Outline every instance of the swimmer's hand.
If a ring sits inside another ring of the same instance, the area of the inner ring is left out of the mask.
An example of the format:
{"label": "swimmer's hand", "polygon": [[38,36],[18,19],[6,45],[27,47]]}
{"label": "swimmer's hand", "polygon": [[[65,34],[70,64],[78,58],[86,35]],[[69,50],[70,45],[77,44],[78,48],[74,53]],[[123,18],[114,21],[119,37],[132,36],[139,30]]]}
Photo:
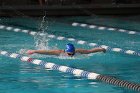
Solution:
{"label": "swimmer's hand", "polygon": [[106,49],[104,47],[103,49],[103,53],[106,53]]}
{"label": "swimmer's hand", "polygon": [[28,50],[26,53],[30,55],[35,53],[35,50]]}

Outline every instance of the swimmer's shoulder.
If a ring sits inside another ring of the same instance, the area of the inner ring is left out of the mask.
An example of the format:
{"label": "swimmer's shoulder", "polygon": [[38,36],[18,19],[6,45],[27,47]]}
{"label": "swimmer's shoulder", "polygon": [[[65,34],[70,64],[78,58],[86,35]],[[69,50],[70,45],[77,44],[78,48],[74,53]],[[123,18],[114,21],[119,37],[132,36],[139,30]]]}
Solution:
{"label": "swimmer's shoulder", "polygon": [[48,49],[47,54],[54,55],[61,55],[59,54],[64,53],[64,50],[49,50]]}

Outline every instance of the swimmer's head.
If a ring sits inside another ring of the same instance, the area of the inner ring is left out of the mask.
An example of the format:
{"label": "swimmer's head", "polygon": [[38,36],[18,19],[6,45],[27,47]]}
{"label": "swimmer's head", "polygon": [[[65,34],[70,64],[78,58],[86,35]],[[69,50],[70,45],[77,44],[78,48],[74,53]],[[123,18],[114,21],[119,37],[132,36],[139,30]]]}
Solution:
{"label": "swimmer's head", "polygon": [[74,55],[75,53],[75,48],[73,44],[69,43],[66,45],[66,47],[65,51],[66,51],[68,55]]}

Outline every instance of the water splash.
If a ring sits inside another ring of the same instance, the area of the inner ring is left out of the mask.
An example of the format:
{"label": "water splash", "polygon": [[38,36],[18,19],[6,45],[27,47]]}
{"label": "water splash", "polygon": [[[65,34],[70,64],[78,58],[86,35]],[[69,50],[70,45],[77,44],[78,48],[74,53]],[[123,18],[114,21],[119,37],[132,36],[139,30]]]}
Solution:
{"label": "water splash", "polygon": [[24,55],[22,54],[26,55],[28,53],[26,53],[28,49],[19,49],[21,50],[17,51],[17,53],[21,54]]}
{"label": "water splash", "polygon": [[41,32],[46,32],[44,31],[48,29],[48,21],[45,21],[46,17],[46,16],[47,15],[43,16],[39,29]]}
{"label": "water splash", "polygon": [[[49,43],[49,38],[47,36],[48,34],[44,32],[47,31],[48,31],[48,21],[44,20],[46,19],[46,13],[45,16],[43,16],[42,20],[40,25],[38,34],[34,37],[35,43],[35,48],[38,49],[42,49],[49,50],[50,49],[48,45],[49,44],[48,41]],[[40,33],[44,34],[45,35],[40,35]]]}
{"label": "water splash", "polygon": [[45,33],[43,34],[45,35],[38,35],[42,32],[38,32],[38,34],[34,37],[35,43],[35,48],[38,49],[42,49],[49,50],[50,49],[48,45],[49,43],[49,38],[46,36],[49,34]]}

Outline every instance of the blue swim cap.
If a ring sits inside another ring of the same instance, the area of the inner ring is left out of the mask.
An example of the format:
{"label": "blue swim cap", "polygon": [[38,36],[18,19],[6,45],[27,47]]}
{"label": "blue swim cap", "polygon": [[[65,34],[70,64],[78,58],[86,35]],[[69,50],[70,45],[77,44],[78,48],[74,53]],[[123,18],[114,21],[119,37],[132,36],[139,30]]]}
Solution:
{"label": "blue swim cap", "polygon": [[73,44],[69,43],[66,45],[66,47],[65,51],[68,52],[75,52],[75,48]]}

